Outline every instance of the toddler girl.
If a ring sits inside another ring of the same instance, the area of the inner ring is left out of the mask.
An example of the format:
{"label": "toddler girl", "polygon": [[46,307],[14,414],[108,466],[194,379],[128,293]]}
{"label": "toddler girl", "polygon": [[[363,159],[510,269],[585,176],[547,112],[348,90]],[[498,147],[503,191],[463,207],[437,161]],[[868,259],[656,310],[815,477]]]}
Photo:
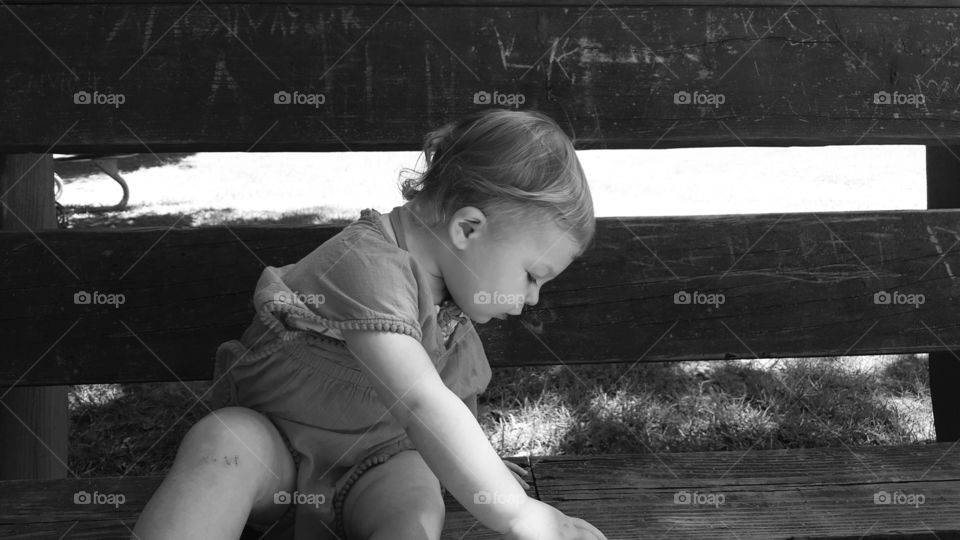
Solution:
{"label": "toddler girl", "polygon": [[252,297],[256,315],[240,339],[223,343],[217,351],[213,390],[216,409],[193,426],[182,441],[172,468],[143,511],[133,533],[141,540],[237,538],[245,525],[260,529],[268,539],[440,539],[445,510],[441,485],[481,523],[511,540],[606,539],[602,533],[584,520],[568,516],[525,494],[524,469],[497,457],[476,420],[476,398],[487,387],[491,372],[474,324],[521,313],[523,304],[536,305],[541,285],[554,278],[590,246],[595,228],[591,195],[572,143],[553,120],[538,112],[486,108],[428,134],[424,143],[425,172],[402,183],[405,204],[384,215],[372,209],[295,264],[264,269]]}

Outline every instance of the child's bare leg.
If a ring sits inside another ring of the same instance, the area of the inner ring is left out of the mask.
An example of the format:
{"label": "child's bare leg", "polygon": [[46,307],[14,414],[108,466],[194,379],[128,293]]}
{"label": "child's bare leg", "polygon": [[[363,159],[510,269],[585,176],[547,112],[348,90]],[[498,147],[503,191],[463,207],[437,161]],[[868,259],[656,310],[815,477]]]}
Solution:
{"label": "child's bare leg", "polygon": [[295,472],[292,458],[275,426],[263,415],[250,409],[239,407],[226,407],[215,411],[198,421],[184,437],[171,470],[145,507],[136,525],[133,538],[144,540],[169,539],[237,539],[249,517],[259,523],[269,523],[279,518],[288,507],[274,503],[273,494],[281,490],[293,492],[295,483]]}
{"label": "child's bare leg", "polygon": [[417,451],[408,449],[397,454],[385,462],[366,471],[351,488],[344,501],[343,516],[344,526],[349,538],[359,540],[439,540],[444,523],[445,507],[438,480]]}

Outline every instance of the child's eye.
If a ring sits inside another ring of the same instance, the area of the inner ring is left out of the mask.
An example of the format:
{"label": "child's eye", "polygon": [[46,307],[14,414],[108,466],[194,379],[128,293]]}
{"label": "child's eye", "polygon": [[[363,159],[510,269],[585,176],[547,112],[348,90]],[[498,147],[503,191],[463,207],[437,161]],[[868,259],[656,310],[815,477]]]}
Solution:
{"label": "child's eye", "polygon": [[528,277],[529,281],[530,281],[536,284],[536,280],[528,271],[527,273]]}

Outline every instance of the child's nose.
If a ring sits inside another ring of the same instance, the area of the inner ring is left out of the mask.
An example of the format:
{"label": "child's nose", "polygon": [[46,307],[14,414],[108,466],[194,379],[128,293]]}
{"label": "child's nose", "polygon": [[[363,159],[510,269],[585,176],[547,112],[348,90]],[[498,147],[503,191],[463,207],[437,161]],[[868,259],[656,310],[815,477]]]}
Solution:
{"label": "child's nose", "polygon": [[539,288],[535,286],[530,287],[532,291],[525,296],[525,304],[532,306],[536,305],[538,303],[539,295]]}

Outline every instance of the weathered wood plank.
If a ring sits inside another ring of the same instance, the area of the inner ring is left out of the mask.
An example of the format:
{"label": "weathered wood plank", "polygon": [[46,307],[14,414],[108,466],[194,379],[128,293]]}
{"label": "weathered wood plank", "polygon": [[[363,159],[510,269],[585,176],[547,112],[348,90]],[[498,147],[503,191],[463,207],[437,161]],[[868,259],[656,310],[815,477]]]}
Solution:
{"label": "weathered wood plank", "polygon": [[[66,477],[69,422],[67,386],[49,386],[42,388],[14,388],[2,391],[3,405],[0,409],[0,472],[0,479],[61,478]],[[54,172],[52,156],[41,154],[0,155],[0,230],[23,232],[57,228],[53,186]]]}
{"label": "weathered wood plank", "polygon": [[[960,393],[955,391],[960,383],[960,363],[957,359],[960,352],[957,350],[930,352],[928,366],[931,398],[937,441],[942,442],[960,440]],[[940,145],[926,147],[927,195],[927,207],[933,209],[960,208],[960,156],[960,146],[948,147]]]}
{"label": "weathered wood plank", "polygon": [[[612,539],[643,538],[753,539],[804,538],[933,538],[958,538],[960,531],[960,462],[949,442],[922,446],[797,449],[757,451],[704,452],[532,458],[541,499],[567,513],[588,520]],[[891,496],[891,504],[876,504],[874,497],[883,498],[882,491]]]}
{"label": "weathered wood plank", "polygon": [[[123,521],[132,528],[138,515],[162,480],[160,476],[144,477],[124,477],[74,478],[51,480],[14,480],[0,483],[4,488],[0,494],[0,525],[7,526],[47,523],[58,526],[61,534],[75,521]],[[113,525],[123,527],[119,522]],[[0,534],[5,539],[8,535]]]}
{"label": "weathered wood plank", "polygon": [[[9,539],[89,538],[94,539],[119,538],[128,539],[140,513],[162,480],[159,476],[146,477],[126,477],[76,478],[57,480],[25,481],[0,481],[0,538]],[[450,494],[445,492],[444,497],[447,509],[443,540],[498,540],[501,536],[481,524],[460,505]],[[529,468],[529,460],[524,457],[509,457],[511,461]],[[527,480],[531,487],[528,493],[533,497],[536,492],[534,482]],[[250,528],[244,538],[260,538]],[[82,501],[89,501],[84,504],[75,504],[75,494]]]}
{"label": "weathered wood plank", "polygon": [[[0,49],[17,53],[0,56],[4,85],[0,86],[0,150],[68,152],[92,151],[317,150],[415,150],[426,130],[482,106],[473,101],[477,91],[524,97],[522,107],[540,109],[559,120],[582,148],[631,148],[695,146],[960,143],[960,89],[956,76],[960,50],[954,47],[960,7],[947,1],[905,4],[943,7],[907,10],[884,2],[853,2],[857,7],[751,2],[740,5],[606,5],[585,1],[543,6],[430,2],[430,6],[376,2],[367,5],[291,4],[274,2],[184,3],[7,3],[14,16],[0,17]],[[323,105],[276,105],[273,96],[279,91],[322,96]],[[875,104],[874,94],[883,91],[904,99],[902,104]],[[114,105],[75,104],[79,91]],[[712,103],[710,96],[723,96],[723,104],[694,104],[699,96]],[[690,92],[692,103],[676,103],[677,92]]]}
{"label": "weathered wood plank", "polygon": [[[97,520],[85,519],[79,521],[10,525],[0,525],[0,536],[6,540],[79,540],[83,539],[96,540],[129,540],[132,536],[129,528],[133,528],[135,522],[134,518],[121,520],[114,518]],[[483,526],[460,506],[460,510],[448,508],[441,540],[499,540],[504,537]],[[261,540],[263,535],[253,528],[246,528],[239,540]]]}
{"label": "weathered wood plank", "polygon": [[[571,515],[585,518],[600,528],[612,540],[642,538],[920,538],[934,530],[941,539],[956,538],[960,530],[960,465],[949,443],[927,445],[687,453],[533,457],[530,492]],[[56,538],[69,529],[68,538],[127,538],[138,514],[159,483],[160,477],[0,482],[0,536],[7,538]],[[443,539],[492,539],[500,537],[475,521],[456,500],[446,493],[447,515]],[[73,495],[81,490],[102,495],[124,494],[124,505],[74,505]],[[713,494],[715,505],[676,503],[674,497],[685,490],[699,504]],[[873,496],[883,490],[893,497],[891,504],[875,504]],[[897,504],[912,495],[915,505]],[[526,459],[510,458],[520,464]]]}
{"label": "weathered wood plank", "polygon": [[[953,0],[807,0],[802,3],[811,6],[858,7],[895,7],[908,9],[926,7],[952,7],[956,5]],[[612,0],[603,2],[610,7],[631,6],[722,6],[733,4],[719,0]],[[408,0],[403,3],[412,6],[444,6],[475,7],[479,5],[494,5],[502,7],[523,7],[532,5],[531,0],[497,0],[495,4],[473,0]],[[310,4],[335,6],[346,5],[357,5],[390,6],[397,0],[311,0]],[[793,6],[797,4],[797,0],[737,0],[734,5],[763,7],[780,6]],[[205,0],[205,4],[231,4],[235,5],[250,4],[288,4],[287,0]],[[540,7],[588,6],[594,3],[588,0],[545,0],[536,2]],[[148,0],[98,0],[97,4],[183,4],[185,0],[166,0],[155,2]],[[50,4],[54,0],[17,0],[13,5]]]}
{"label": "weathered wood plank", "polygon": [[[960,349],[960,283],[953,277],[960,251],[952,248],[960,236],[960,210],[854,212],[639,218],[599,218],[595,246],[543,289],[538,305],[516,319],[476,325],[493,366],[910,353]],[[253,317],[251,294],[264,265],[279,266],[297,261],[342,229],[334,226],[309,227],[249,227],[104,231],[49,231],[0,234],[0,290],[7,301],[0,303],[0,343],[4,344],[0,369],[0,382],[26,384],[210,379],[215,348],[223,341],[237,339]],[[124,294],[124,304],[74,304],[75,293]],[[875,304],[875,295],[886,291],[893,303]]]}

